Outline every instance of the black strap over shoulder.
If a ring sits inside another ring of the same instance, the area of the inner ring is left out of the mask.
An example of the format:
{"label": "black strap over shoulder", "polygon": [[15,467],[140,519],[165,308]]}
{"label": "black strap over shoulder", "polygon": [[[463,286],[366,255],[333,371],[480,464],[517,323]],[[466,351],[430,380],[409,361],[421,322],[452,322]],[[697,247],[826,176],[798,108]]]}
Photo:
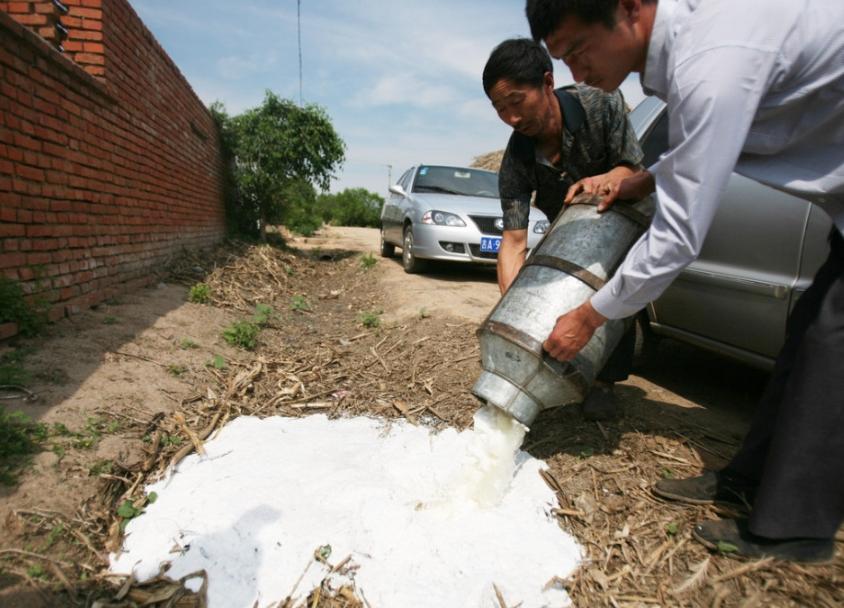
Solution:
{"label": "black strap over shoulder", "polygon": [[563,117],[566,129],[573,134],[583,125],[586,120],[586,113],[579,99],[571,91],[568,87],[554,90],[559,100],[563,113]]}

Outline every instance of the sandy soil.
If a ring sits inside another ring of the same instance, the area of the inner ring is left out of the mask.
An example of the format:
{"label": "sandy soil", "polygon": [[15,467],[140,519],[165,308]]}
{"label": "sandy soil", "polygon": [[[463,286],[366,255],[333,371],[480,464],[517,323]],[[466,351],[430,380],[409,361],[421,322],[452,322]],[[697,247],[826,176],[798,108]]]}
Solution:
{"label": "sandy soil", "polygon": [[[288,239],[302,261],[285,276],[254,276],[256,283],[276,286],[265,289],[279,315],[264,333],[256,353],[234,349],[220,337],[224,326],[244,316],[247,306],[223,308],[186,303],[187,287],[171,282],[132,293],[49,328],[44,336],[15,345],[28,351],[24,363],[36,401],[3,402],[51,426],[50,440],[12,487],[0,487],[0,519],[5,546],[73,561],[86,553],[75,542],[57,546],[49,528],[27,525],[14,512],[40,510],[87,522],[103,484],[124,484],[121,471],[135,471],[150,453],[149,436],[157,421],[207,395],[209,388],[237,382],[207,366],[218,355],[233,369],[245,369],[257,359],[281,372],[277,377],[268,372],[243,389],[239,408],[245,412],[277,394],[291,376],[308,395],[340,395],[332,413],[404,416],[413,420],[429,411],[442,424],[467,425],[476,404],[468,392],[479,370],[474,329],[499,298],[492,269],[442,265],[423,275],[407,275],[397,260],[380,259],[372,270],[362,269],[361,254],[378,252],[378,231],[364,228],[327,228],[313,237]],[[814,593],[814,605],[825,605],[829,596],[844,601],[844,558],[840,555],[831,570],[807,571],[763,565],[745,576],[731,575],[727,583],[713,582],[697,595],[670,595],[708,555],[690,539],[689,527],[695,518],[715,516],[710,509],[683,510],[654,501],[646,489],[661,475],[685,475],[722,464],[738,444],[765,381],[764,374],[676,343],[667,342],[619,388],[628,413],[621,421],[599,425],[585,423],[574,408],[562,408],[539,419],[524,445],[533,455],[548,460],[552,476],[565,487],[559,502],[570,515],[561,516],[561,524],[577,533],[596,561],[571,586],[579,605],[645,605],[657,602],[675,605],[741,605],[748,597],[763,605],[802,605],[800,593]],[[45,574],[14,561],[0,562],[0,606],[80,605],[79,595],[69,600],[44,591],[67,588],[51,568]],[[362,312],[383,310],[381,328],[361,327]],[[678,544],[669,555],[662,526],[679,525]],[[716,556],[710,568],[721,575],[736,567],[730,560]],[[310,310],[294,310],[293,297],[306,297]],[[244,288],[230,297],[263,302]],[[301,416],[302,410],[287,408],[277,413]],[[187,443],[173,431],[168,440]],[[92,547],[101,559],[104,546]],[[99,514],[99,530],[108,518]]]}
{"label": "sandy soil", "polygon": [[[404,272],[399,257],[384,260],[382,274],[380,278],[385,296],[385,315],[392,320],[417,315],[420,311],[445,313],[479,322],[487,315],[499,296],[494,267],[456,263],[452,264],[444,263],[434,264],[426,274],[408,274]],[[353,227],[326,227],[313,237],[292,237],[292,244],[303,249],[328,251],[338,249],[378,255],[379,247],[379,234],[376,229]]]}

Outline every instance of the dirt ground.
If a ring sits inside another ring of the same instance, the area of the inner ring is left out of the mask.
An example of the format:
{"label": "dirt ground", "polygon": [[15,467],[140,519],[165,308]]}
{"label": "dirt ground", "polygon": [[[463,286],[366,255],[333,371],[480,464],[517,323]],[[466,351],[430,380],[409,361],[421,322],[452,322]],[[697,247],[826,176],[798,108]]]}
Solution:
{"label": "dirt ground", "polygon": [[[358,228],[328,228],[309,238],[287,236],[286,248],[230,245],[212,254],[183,257],[161,272],[161,282],[49,327],[42,337],[17,342],[35,400],[6,400],[1,403],[49,426],[43,449],[20,471],[17,485],[0,488],[3,547],[0,551],[0,606],[30,606],[131,605],[201,605],[167,587],[132,587],[103,574],[107,552],[119,546],[121,517],[115,514],[124,501],[142,508],[141,487],[233,417],[244,414],[301,416],[317,411],[339,416],[363,414],[402,418],[436,427],[468,427],[477,404],[469,391],[480,370],[475,329],[499,297],[493,269],[440,265],[424,275],[405,275],[398,259],[377,259],[378,231]],[[586,423],[574,407],[547,412],[535,423],[524,448],[550,465],[546,480],[557,493],[559,522],[582,542],[590,559],[565,585],[578,606],[844,606],[844,547],[831,565],[805,567],[769,561],[745,562],[703,550],[690,536],[694,522],[720,514],[711,507],[683,508],[654,499],[648,488],[661,476],[685,476],[723,464],[737,446],[765,380],[764,374],[668,340],[620,388],[626,415],[606,424]],[[254,352],[225,343],[221,332],[233,322],[251,317],[256,303],[273,306]],[[187,303],[188,286],[200,281],[210,284],[209,304]],[[308,606],[359,606],[351,599],[315,598]]]}

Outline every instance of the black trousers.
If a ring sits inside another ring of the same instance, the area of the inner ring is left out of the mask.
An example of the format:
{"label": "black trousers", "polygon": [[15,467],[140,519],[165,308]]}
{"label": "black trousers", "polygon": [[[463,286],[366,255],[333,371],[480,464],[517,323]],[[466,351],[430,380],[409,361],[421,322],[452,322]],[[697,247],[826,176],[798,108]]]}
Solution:
{"label": "black trousers", "polygon": [[636,337],[635,323],[631,323],[629,328],[623,336],[618,344],[610,356],[605,365],[597,376],[597,380],[609,383],[622,381],[627,379],[631,371],[633,363]]}
{"label": "black trousers", "polygon": [[810,287],[796,304],[789,318],[785,342],[742,447],[724,471],[758,484],[750,518],[750,530],[755,534],[775,539],[796,538],[832,538],[844,519],[844,238],[834,229],[829,257],[819,270]]}

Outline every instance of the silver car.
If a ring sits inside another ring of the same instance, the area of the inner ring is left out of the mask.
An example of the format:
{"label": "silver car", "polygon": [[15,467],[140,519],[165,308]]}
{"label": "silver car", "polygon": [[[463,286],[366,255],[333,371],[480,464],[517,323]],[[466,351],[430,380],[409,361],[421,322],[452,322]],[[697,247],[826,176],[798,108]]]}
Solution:
{"label": "silver car", "polygon": [[[654,334],[673,338],[726,355],[763,369],[770,369],[785,339],[787,316],[801,294],[806,290],[829,251],[828,237],[832,225],[829,216],[817,206],[734,173],[726,189],[699,258],[687,268],[656,302],[652,303],[641,320]],[[664,103],[656,98],[645,98],[629,116],[645,153],[644,166],[651,166],[668,147],[668,117]]]}
{"label": "silver car", "polygon": [[[423,272],[428,261],[433,260],[495,264],[503,230],[502,212],[498,195],[498,173],[475,168],[429,165],[418,165],[407,170],[390,190],[390,194],[383,207],[381,215],[381,256],[393,257],[396,247],[402,248],[402,264],[407,273]],[[528,230],[528,247],[533,249],[549,226],[545,215],[537,209],[531,207]]]}

